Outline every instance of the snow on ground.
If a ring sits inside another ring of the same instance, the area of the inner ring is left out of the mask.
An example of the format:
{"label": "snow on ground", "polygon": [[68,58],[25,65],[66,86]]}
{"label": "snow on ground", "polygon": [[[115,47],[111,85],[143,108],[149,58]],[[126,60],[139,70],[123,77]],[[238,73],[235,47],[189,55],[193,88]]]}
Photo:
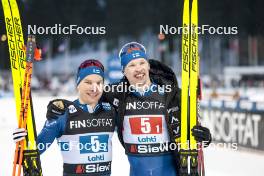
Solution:
{"label": "snow on ground", "polygon": [[[229,149],[217,148],[209,148],[204,150],[205,154],[206,176],[262,176],[263,174],[264,153],[256,153],[241,151],[233,151]],[[0,175],[4,175],[6,176],[11,175],[15,144],[12,140],[12,132],[17,126],[15,114],[15,104],[13,99],[5,98],[0,100],[0,136],[1,140],[0,147]],[[43,176],[57,176],[62,175],[62,157],[60,156],[60,152],[55,141],[52,146],[43,154],[41,156],[43,171]],[[129,175],[129,165],[123,149],[121,145],[118,141],[117,135],[115,133],[113,140],[113,153],[112,176]],[[41,97],[33,96],[33,102],[35,114],[37,130],[39,132],[44,124],[46,117],[46,106],[53,97]],[[68,99],[72,100],[75,98],[70,98]]]}

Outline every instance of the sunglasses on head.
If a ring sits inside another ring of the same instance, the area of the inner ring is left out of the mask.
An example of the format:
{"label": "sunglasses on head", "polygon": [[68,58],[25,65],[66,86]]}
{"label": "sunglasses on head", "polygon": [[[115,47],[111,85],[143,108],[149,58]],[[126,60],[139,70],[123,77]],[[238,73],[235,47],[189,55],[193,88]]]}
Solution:
{"label": "sunglasses on head", "polygon": [[141,51],[145,53],[146,53],[146,50],[144,46],[136,42],[133,42],[129,43],[123,46],[121,50],[120,49],[119,57],[120,57],[127,54],[131,53],[133,51]]}
{"label": "sunglasses on head", "polygon": [[89,59],[91,60],[87,60],[82,63],[79,67],[78,70],[92,66],[94,66],[99,67],[104,73],[104,67],[101,62],[98,62],[100,61],[93,59]]}

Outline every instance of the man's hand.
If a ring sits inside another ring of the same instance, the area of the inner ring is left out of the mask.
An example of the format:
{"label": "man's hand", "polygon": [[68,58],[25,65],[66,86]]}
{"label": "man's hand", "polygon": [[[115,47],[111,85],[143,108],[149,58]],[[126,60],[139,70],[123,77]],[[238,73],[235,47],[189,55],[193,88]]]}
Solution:
{"label": "man's hand", "polygon": [[64,114],[66,110],[66,109],[70,103],[70,101],[63,99],[57,99],[50,101],[47,107],[47,112],[46,116],[48,120],[53,119],[57,119],[58,117],[59,116]]}
{"label": "man's hand", "polygon": [[210,144],[212,140],[210,130],[207,128],[199,125],[195,125],[197,126],[194,126],[192,130],[192,134],[194,137],[196,141],[203,143],[205,147],[209,146],[209,144]]}
{"label": "man's hand", "polygon": [[26,138],[24,137],[27,136],[27,131],[23,128],[18,128],[14,130],[13,135],[13,140],[15,143],[20,141]]}

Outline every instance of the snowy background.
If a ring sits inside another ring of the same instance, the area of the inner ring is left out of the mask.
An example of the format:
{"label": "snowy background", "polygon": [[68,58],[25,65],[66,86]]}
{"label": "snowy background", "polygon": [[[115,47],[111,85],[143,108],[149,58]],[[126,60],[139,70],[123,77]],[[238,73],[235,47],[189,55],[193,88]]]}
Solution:
{"label": "snowy background", "polygon": [[[262,176],[263,174],[264,153],[248,151],[233,151],[229,149],[217,148],[209,148],[205,150],[205,156],[206,176]],[[12,140],[12,132],[16,127],[15,106],[13,98],[2,98],[0,101],[0,135],[1,139],[0,150],[0,175],[7,176],[11,175],[12,171],[12,163],[14,155],[15,144]],[[62,157],[55,141],[50,148],[45,153],[41,155],[42,167],[44,176],[57,176],[62,175]],[[116,133],[113,139],[113,153],[112,176],[124,176],[129,175],[129,165],[126,157],[124,153],[124,150],[119,142]],[[33,102],[35,114],[37,130],[39,132],[44,124],[46,117],[45,118],[46,110],[46,106],[50,100],[55,97],[40,97],[33,94]],[[73,101],[74,97],[60,97],[63,98],[67,98]]]}

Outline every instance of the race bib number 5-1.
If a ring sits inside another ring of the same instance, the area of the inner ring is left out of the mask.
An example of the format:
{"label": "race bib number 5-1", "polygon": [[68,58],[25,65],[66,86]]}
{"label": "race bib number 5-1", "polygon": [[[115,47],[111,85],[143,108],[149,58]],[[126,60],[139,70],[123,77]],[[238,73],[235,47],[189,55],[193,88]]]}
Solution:
{"label": "race bib number 5-1", "polygon": [[124,136],[124,142],[129,143],[137,144],[156,143],[160,143],[167,142],[168,140],[168,134],[167,127],[165,121],[165,119],[163,115],[137,115],[133,116],[125,116],[123,126],[124,124],[123,138]]}
{"label": "race bib number 5-1", "polygon": [[131,129],[131,133],[134,134],[161,134],[162,132],[162,117],[132,117],[134,118],[129,118],[129,122]]}

